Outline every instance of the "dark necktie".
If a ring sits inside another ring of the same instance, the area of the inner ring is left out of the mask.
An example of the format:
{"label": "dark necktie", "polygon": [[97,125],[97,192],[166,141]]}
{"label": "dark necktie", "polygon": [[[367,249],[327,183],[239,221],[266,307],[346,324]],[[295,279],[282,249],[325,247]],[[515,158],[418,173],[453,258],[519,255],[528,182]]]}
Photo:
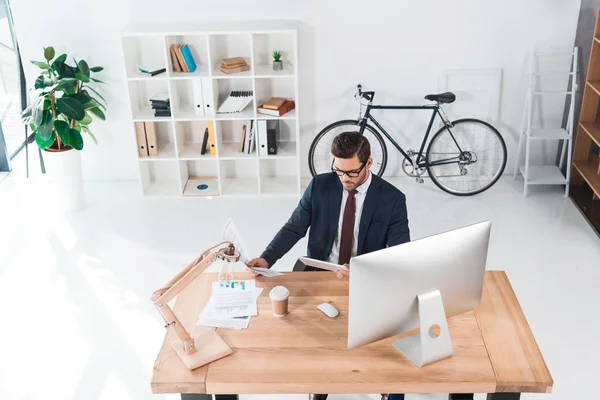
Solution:
{"label": "dark necktie", "polygon": [[338,263],[341,265],[349,263],[351,256],[353,245],[354,228],[356,205],[355,196],[358,191],[354,190],[348,193],[348,198],[347,198],[344,210],[341,235]]}

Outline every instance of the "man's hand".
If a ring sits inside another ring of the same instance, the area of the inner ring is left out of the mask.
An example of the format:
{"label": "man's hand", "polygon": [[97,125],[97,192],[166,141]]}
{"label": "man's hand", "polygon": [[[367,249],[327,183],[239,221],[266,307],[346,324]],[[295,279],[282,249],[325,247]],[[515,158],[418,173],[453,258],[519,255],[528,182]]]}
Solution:
{"label": "man's hand", "polygon": [[349,269],[349,264],[344,264],[345,267],[348,268],[347,270],[339,269],[336,270],[335,273],[337,277],[341,280],[342,280],[348,284],[349,284],[349,276],[350,272]]}
{"label": "man's hand", "polygon": [[269,268],[269,265],[267,261],[263,258],[254,258],[247,263],[247,266],[246,271],[252,275],[253,276],[258,276],[259,274],[247,267]]}

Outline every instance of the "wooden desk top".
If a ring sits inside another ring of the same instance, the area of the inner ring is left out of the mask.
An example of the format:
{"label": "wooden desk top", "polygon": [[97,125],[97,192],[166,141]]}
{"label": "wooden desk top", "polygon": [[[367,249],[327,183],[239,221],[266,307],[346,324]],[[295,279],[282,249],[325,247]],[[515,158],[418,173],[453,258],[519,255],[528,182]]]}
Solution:
{"label": "wooden desk top", "polygon": [[[265,288],[258,301],[259,316],[252,318],[248,330],[217,330],[233,350],[232,355],[192,371],[187,370],[170,345],[177,337],[169,330],[156,361],[151,384],[152,393],[268,394],[273,393],[444,393],[551,392],[553,381],[505,273],[501,271],[487,271],[481,305],[477,310],[448,319],[454,353],[451,357],[418,369],[391,345],[399,336],[351,350],[347,349],[348,286],[337,279],[332,272],[291,272],[276,278],[257,277],[257,287]],[[174,311],[188,330],[214,329],[195,325],[198,316],[210,296],[212,282],[217,279],[217,274],[203,274],[179,295]],[[281,283],[290,289],[290,314],[280,319],[272,315],[268,291]],[[329,319],[316,308],[319,303],[331,301],[341,313],[336,319]],[[246,274],[236,274],[237,279],[247,279]]]}

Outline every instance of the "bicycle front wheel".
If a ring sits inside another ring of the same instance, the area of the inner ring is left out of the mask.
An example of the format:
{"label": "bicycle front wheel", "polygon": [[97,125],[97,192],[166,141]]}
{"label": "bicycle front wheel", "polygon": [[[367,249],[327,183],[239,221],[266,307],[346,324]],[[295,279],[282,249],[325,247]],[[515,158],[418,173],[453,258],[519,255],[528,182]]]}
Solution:
{"label": "bicycle front wheel", "polygon": [[[335,137],[342,132],[358,132],[360,127],[357,120],[342,120],[333,123],[322,130],[315,138],[310,146],[308,158],[309,166],[312,176],[324,173],[331,172],[333,160],[333,156],[331,152],[331,145]],[[374,128],[367,124],[363,133],[369,142],[371,150],[371,156],[373,159],[373,164],[371,168],[371,172],[378,176],[382,176],[385,170],[387,161],[387,150],[382,137]]]}
{"label": "bicycle front wheel", "polygon": [[433,182],[441,189],[453,195],[466,196],[478,194],[488,189],[497,182],[504,170],[507,159],[506,145],[500,133],[491,125],[486,122],[475,119],[461,119],[453,122],[450,130],[446,127],[441,128],[432,138],[427,151],[428,173]]}

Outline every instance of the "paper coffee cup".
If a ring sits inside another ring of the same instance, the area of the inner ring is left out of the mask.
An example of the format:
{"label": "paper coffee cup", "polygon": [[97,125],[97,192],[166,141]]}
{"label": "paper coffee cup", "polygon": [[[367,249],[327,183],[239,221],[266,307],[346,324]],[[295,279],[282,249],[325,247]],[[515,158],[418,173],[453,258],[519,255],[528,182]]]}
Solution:
{"label": "paper coffee cup", "polygon": [[288,313],[288,307],[289,291],[286,287],[282,286],[276,286],[270,291],[269,295],[272,304],[273,314],[278,317],[282,317]]}

